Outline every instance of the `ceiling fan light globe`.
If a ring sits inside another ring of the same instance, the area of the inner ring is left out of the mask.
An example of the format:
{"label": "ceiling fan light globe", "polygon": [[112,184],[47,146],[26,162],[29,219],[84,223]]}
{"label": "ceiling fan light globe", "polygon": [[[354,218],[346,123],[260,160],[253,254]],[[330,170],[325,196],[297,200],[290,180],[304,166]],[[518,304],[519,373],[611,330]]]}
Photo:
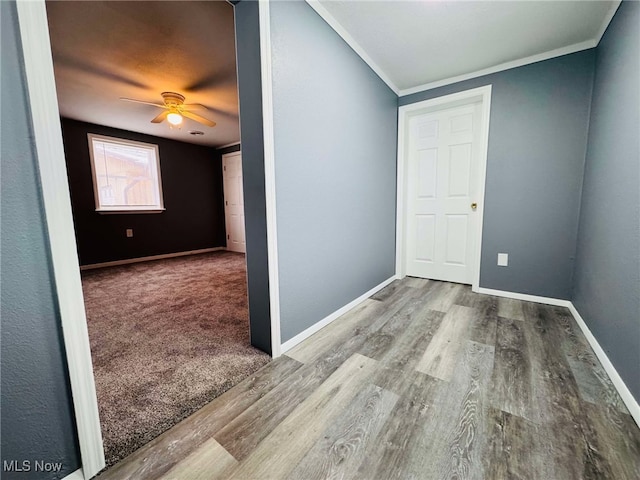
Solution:
{"label": "ceiling fan light globe", "polygon": [[183,120],[183,116],[178,113],[172,112],[167,115],[167,121],[171,124],[176,126],[181,124]]}

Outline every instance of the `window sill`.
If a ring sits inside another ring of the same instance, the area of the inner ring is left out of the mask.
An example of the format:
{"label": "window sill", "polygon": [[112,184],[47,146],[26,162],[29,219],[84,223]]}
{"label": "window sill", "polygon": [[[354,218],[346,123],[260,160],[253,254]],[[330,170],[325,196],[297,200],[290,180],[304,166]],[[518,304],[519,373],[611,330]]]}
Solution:
{"label": "window sill", "polygon": [[148,214],[161,213],[165,211],[165,208],[161,208],[159,209],[100,209],[96,209],[95,211],[100,214]]}

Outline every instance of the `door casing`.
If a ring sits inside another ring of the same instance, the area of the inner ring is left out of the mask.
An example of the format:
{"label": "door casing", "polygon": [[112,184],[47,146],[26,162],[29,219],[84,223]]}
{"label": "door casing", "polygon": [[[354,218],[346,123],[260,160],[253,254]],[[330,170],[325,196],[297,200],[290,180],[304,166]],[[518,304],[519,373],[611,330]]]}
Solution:
{"label": "door casing", "polygon": [[472,291],[477,292],[479,288],[484,207],[490,113],[491,93],[492,86],[488,85],[472,89],[403,106],[399,107],[397,170],[396,235],[396,278],[402,278],[406,276],[405,260],[406,238],[407,178],[409,150],[408,146],[409,134],[409,119],[415,116],[479,102],[481,103],[481,120],[479,153],[478,158],[479,165],[476,189],[479,201],[477,211],[479,226],[478,238],[475,247],[475,258],[472,266]]}

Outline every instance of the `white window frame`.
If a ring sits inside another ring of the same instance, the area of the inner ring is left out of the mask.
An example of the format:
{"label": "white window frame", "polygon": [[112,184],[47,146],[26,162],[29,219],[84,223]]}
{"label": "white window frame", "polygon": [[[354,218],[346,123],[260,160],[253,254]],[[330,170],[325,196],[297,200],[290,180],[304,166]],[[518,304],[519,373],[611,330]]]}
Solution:
{"label": "white window frame", "polygon": [[[96,213],[105,214],[142,213],[160,213],[165,210],[164,205],[158,144],[154,144],[129,140],[120,138],[90,133],[87,134],[90,157]],[[101,205],[95,164],[94,151],[94,140],[131,147],[138,147],[153,151],[155,156],[158,193],[158,205],[127,206],[122,205],[114,206],[105,206]]]}

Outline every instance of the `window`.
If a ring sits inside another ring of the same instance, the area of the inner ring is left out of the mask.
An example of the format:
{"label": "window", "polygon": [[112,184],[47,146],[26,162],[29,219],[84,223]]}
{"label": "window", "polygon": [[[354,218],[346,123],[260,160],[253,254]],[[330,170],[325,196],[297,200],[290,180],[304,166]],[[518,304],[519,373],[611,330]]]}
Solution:
{"label": "window", "polygon": [[92,134],[88,134],[90,154],[93,178],[96,211],[103,213],[124,213],[128,212],[145,213],[157,213],[164,210],[160,174],[158,149],[157,145],[138,142]]}

